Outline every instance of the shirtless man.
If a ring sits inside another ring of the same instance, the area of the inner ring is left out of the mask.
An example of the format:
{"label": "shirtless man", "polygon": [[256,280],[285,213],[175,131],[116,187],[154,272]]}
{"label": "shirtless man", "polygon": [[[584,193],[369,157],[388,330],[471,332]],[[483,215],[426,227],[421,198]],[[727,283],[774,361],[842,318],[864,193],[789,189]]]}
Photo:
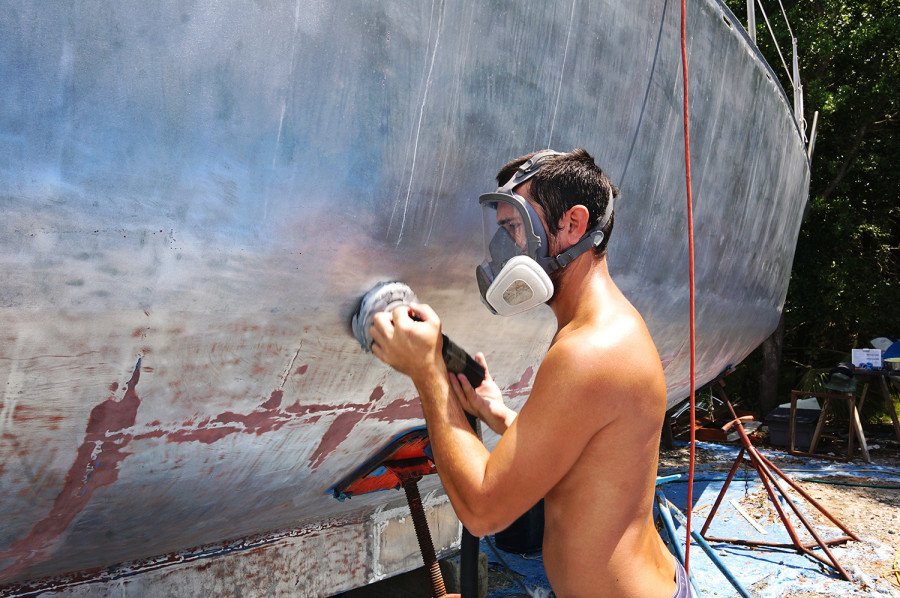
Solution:
{"label": "shirtless man", "polygon": [[[483,299],[492,311],[506,315],[546,302],[555,314],[559,326],[533,383],[531,394],[518,414],[506,406],[490,375],[474,390],[463,375],[448,375],[441,354],[441,322],[429,305],[415,304],[375,316],[371,331],[374,355],[411,378],[420,394],[438,473],[460,521],[477,537],[503,530],[544,497],[545,501],[544,566],[557,597],[664,598],[689,595],[684,572],[660,539],[651,516],[661,426],[666,406],[666,388],[659,356],[642,318],[610,278],[605,249],[613,226],[612,201],[618,191],[584,149],[569,153],[541,152],[512,161],[498,173],[499,190],[480,196],[486,215],[489,256],[477,272]],[[467,424],[466,410],[502,436],[490,453]],[[475,357],[488,370],[482,353]]]}

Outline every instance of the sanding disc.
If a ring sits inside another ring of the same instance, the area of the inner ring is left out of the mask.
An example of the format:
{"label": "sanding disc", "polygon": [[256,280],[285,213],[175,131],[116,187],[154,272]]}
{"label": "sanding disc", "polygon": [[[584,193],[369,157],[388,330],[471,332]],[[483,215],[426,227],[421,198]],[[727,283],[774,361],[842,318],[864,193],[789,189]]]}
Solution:
{"label": "sanding disc", "polygon": [[354,336],[365,350],[370,353],[373,340],[369,333],[375,314],[385,311],[391,311],[397,307],[417,302],[417,297],[406,283],[396,282],[381,282],[364,295],[357,311],[351,318],[351,327]]}

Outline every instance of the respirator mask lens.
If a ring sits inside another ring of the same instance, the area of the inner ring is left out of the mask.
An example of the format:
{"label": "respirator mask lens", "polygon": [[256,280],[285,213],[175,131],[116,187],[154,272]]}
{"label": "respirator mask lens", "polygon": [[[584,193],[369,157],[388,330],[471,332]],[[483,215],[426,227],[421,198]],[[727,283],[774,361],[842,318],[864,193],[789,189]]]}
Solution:
{"label": "respirator mask lens", "polygon": [[491,279],[498,274],[507,261],[517,255],[524,255],[527,250],[527,244],[525,240],[524,225],[521,214],[507,203],[493,202],[493,205],[487,204],[483,205],[483,223],[485,260],[482,265],[490,272]]}
{"label": "respirator mask lens", "polygon": [[[510,193],[489,193],[481,196],[480,200],[483,210],[483,220],[485,259],[476,270],[476,276],[483,301],[494,314],[511,315],[528,309],[546,301],[552,296],[553,288],[548,276],[535,260],[538,249],[542,244],[542,239],[536,235],[533,223],[537,218],[524,198]],[[539,231],[544,231],[538,221]]]}

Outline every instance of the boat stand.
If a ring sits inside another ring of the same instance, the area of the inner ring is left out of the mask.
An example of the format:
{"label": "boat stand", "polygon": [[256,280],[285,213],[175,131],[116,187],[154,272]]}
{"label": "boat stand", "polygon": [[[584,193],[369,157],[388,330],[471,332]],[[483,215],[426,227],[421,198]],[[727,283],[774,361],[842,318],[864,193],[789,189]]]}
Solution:
{"label": "boat stand", "polygon": [[460,584],[461,594],[447,594],[446,589],[418,489],[418,481],[427,475],[437,472],[430,454],[430,446],[426,427],[417,428],[397,437],[333,488],[332,493],[335,498],[342,501],[356,495],[386,489],[396,489],[402,487],[405,491],[415,531],[425,566],[429,572],[433,598],[475,598],[478,594],[478,563],[479,540],[463,528],[460,561]]}
{"label": "boat stand", "polygon": [[[742,447],[700,533],[706,540],[753,546],[790,548],[814,558],[836,570],[844,580],[851,581],[850,577],[829,549],[830,545],[841,544],[851,540],[860,541],[858,537],[794,482],[791,478],[776,467],[753,446],[741,422],[724,392],[724,383],[720,379],[713,381],[734,418],[725,428],[735,427],[739,435]],[[731,482],[740,466],[745,455],[757,473],[791,540],[791,544],[784,544],[738,539],[717,538],[707,535],[708,530]],[[785,488],[785,484],[788,485],[844,532],[846,536],[824,541],[812,525],[803,515]],[[815,543],[804,543],[799,537],[776,494],[776,488],[784,500],[815,541]],[[825,558],[811,551],[817,546],[823,551]]]}

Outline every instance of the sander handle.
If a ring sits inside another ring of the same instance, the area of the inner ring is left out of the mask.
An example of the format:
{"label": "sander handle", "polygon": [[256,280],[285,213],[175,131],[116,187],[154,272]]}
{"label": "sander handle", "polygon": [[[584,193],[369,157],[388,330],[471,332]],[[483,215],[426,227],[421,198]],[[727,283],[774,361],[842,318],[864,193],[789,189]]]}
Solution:
{"label": "sander handle", "polygon": [[452,373],[463,373],[473,388],[477,388],[481,384],[485,377],[485,372],[484,367],[476,361],[465,351],[442,333],[442,338],[443,342],[441,352],[448,371]]}

